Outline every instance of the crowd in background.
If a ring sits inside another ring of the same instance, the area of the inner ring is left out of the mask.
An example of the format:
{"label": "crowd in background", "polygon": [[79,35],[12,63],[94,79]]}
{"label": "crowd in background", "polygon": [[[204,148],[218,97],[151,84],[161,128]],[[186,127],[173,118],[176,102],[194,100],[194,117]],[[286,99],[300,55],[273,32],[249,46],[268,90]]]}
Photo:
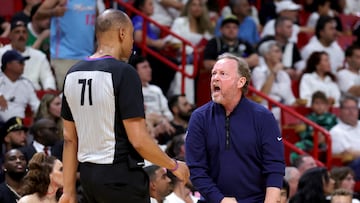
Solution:
{"label": "crowd in background", "polygon": [[[156,142],[173,158],[185,160],[184,140],[187,127],[192,111],[198,106],[210,101],[210,72],[219,55],[228,52],[245,59],[251,69],[251,84],[258,90],[276,101],[289,106],[306,106],[312,110],[308,118],[328,130],[333,141],[332,153],[341,158],[346,166],[330,170],[318,167],[313,159],[309,170],[301,168],[309,157],[291,153],[290,159],[293,166],[286,169],[284,178],[285,202],[336,202],[336,196],[349,196],[352,202],[358,202],[359,196],[354,190],[355,181],[360,180],[360,139],[355,136],[360,134],[359,114],[360,78],[360,2],[353,0],[309,0],[298,2],[287,0],[262,1],[261,8],[256,8],[252,0],[229,0],[227,5],[219,10],[218,1],[204,0],[133,0],[133,6],[145,15],[190,42],[194,46],[185,46],[186,71],[191,74],[194,70],[194,49],[201,55],[196,78],[185,78],[185,95],[181,91],[181,74],[151,55],[139,56],[144,52],[139,45],[143,39],[143,23],[146,22],[145,44],[151,49],[165,56],[180,66],[182,43],[177,37],[163,33],[159,27],[146,21],[141,15],[130,15],[134,26],[134,54],[128,61],[136,70],[141,81],[148,129]],[[110,1],[78,0],[73,1],[53,0],[25,0],[23,10],[9,18],[0,17],[0,37],[5,43],[0,48],[1,67],[0,86],[1,163],[2,167],[0,191],[0,202],[14,202],[22,197],[24,202],[49,197],[54,202],[62,185],[61,168],[63,138],[61,116],[61,94],[65,74],[73,64],[90,56],[96,46],[94,39],[94,23],[97,13],[102,12],[106,6],[113,5]],[[158,202],[196,202],[199,195],[191,184],[183,185],[169,172],[148,163],[145,169],[150,178],[150,195]],[[313,146],[313,129],[307,125],[299,134],[300,140],[295,145],[308,153],[315,147],[327,149],[324,138],[320,136],[319,146]],[[339,108],[339,114],[335,115],[330,112],[332,107]],[[43,181],[38,188],[35,177],[40,176]],[[279,110],[273,108],[274,115],[279,120]],[[86,202],[81,196],[81,186],[79,186],[79,201]],[[256,99],[260,104],[267,105],[266,100]]]}

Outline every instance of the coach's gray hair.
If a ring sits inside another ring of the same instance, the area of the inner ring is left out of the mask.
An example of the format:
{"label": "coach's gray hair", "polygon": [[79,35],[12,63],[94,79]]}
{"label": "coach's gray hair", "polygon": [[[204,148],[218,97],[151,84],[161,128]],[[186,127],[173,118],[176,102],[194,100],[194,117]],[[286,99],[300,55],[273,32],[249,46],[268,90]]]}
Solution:
{"label": "coach's gray hair", "polygon": [[248,86],[251,79],[251,74],[248,63],[242,58],[236,56],[230,53],[225,53],[218,56],[217,60],[226,59],[231,59],[236,61],[238,66],[237,67],[238,73],[241,77],[245,77],[246,79],[246,81],[243,87],[242,88],[242,93],[245,94],[248,92]]}

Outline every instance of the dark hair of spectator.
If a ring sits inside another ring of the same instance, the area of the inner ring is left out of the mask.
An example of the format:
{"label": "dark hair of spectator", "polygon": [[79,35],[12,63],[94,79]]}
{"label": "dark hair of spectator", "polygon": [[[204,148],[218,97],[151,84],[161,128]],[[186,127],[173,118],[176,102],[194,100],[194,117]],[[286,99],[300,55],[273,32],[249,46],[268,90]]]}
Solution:
{"label": "dark hair of spectator", "polygon": [[324,184],[325,184],[329,183],[330,179],[327,169],[323,167],[317,167],[309,169],[301,176],[301,177],[298,184],[298,189],[296,194],[291,198],[290,203],[322,203],[326,202],[326,196],[324,193]]}
{"label": "dark hair of spectator", "polygon": [[327,24],[329,23],[336,22],[334,18],[329,16],[320,16],[320,17],[317,22],[315,29],[315,34],[318,39],[320,39],[320,32],[323,31],[326,25]]}
{"label": "dark hair of spectator", "polygon": [[[309,57],[306,63],[306,66],[303,72],[303,74],[308,73],[312,73],[316,71],[317,67],[320,63],[321,61],[321,57],[324,55],[328,56],[328,54],[324,51],[314,51]],[[325,75],[329,76],[332,80],[332,81],[336,82],[336,78],[334,74],[330,72],[327,72]]]}

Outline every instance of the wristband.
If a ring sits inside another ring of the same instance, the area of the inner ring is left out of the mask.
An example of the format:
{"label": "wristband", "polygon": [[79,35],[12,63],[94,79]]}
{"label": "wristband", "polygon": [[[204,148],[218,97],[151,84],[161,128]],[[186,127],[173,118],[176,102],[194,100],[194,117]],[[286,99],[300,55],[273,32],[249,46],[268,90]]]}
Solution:
{"label": "wristband", "polygon": [[176,159],[172,159],[174,160],[176,165],[173,169],[168,169],[172,172],[174,172],[178,169],[179,165],[177,160]]}

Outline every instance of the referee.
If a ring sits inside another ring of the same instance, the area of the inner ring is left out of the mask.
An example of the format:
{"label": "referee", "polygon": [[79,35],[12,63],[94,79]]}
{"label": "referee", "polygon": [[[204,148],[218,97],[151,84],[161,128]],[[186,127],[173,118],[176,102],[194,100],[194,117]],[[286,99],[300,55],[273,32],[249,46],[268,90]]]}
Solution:
{"label": "referee", "polygon": [[75,64],[68,72],[65,78],[62,108],[62,114],[64,125],[64,144],[63,159],[64,183],[63,194],[60,199],[60,203],[77,202],[75,186],[78,163],[80,170],[80,181],[87,199],[91,203],[146,203],[150,202],[148,184],[148,178],[142,168],[144,164],[144,158],[157,165],[167,168],[183,181],[188,181],[189,171],[186,165],[182,162],[171,159],[161,150],[149,135],[145,123],[144,105],[140,80],[135,69],[126,63],[132,51],[133,43],[133,27],[128,15],[118,10],[109,9],[98,16],[95,25],[95,30],[98,46],[96,52],[90,57]]}

